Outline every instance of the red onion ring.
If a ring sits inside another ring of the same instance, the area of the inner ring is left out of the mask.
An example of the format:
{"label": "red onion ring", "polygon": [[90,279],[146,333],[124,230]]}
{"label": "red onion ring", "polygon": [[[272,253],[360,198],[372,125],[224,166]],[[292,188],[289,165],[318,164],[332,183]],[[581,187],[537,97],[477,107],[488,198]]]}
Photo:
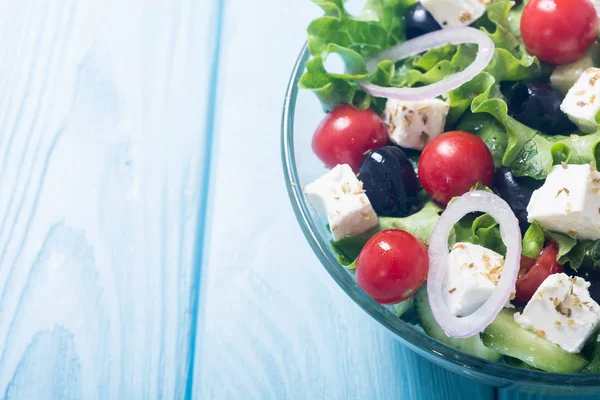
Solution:
{"label": "red onion ring", "polygon": [[477,29],[469,27],[462,28],[451,28],[433,32],[405,42],[392,48],[385,50],[367,61],[369,71],[375,70],[378,63],[384,60],[398,61],[424,52],[428,50],[450,44],[456,45],[468,43],[478,44],[478,52],[474,61],[464,70],[456,73],[436,83],[421,87],[411,88],[384,87],[373,84],[365,80],[359,82],[360,87],[366,92],[374,96],[409,101],[415,101],[434,98],[459,87],[472,79],[487,67],[493,57],[495,48],[494,42],[483,32]]}
{"label": "red onion ring", "polygon": [[[430,263],[427,287],[430,305],[435,319],[449,337],[464,338],[472,336],[484,330],[505,306],[514,290],[520,266],[521,246],[521,233],[518,221],[508,204],[501,198],[489,192],[477,190],[466,193],[450,205],[441,216],[434,229],[430,240],[429,253]],[[469,316],[459,318],[452,315],[445,302],[443,295],[443,283],[447,272],[448,250],[448,239],[455,225],[462,217],[471,212],[488,212],[500,225],[500,232],[507,249],[503,271],[495,290],[490,298],[477,310]]]}

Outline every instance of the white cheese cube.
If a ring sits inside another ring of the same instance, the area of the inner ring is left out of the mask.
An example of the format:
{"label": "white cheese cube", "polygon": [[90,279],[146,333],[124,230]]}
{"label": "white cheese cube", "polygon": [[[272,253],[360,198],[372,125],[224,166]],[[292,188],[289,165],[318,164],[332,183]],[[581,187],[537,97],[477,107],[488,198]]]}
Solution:
{"label": "white cheese cube", "polygon": [[466,26],[472,23],[481,17],[486,11],[486,5],[492,0],[421,0],[422,6],[428,10],[439,24],[444,28],[449,28]]}
{"label": "white cheese cube", "polygon": [[590,283],[579,277],[570,277],[563,273],[550,275],[540,286],[521,314],[516,312],[514,319],[521,327],[534,331],[540,336],[558,345],[566,351],[573,353],[580,352],[587,340],[595,333],[600,322],[600,306],[591,298],[588,290]]}
{"label": "white cheese cube", "polygon": [[485,303],[493,293],[503,270],[504,258],[499,254],[481,246],[468,243],[456,243],[448,256],[448,268],[443,287],[444,298],[449,310],[454,316],[463,317],[470,315]]}
{"label": "white cheese cube", "polygon": [[447,115],[450,107],[448,103],[438,99],[434,99],[419,101],[403,101],[391,99],[387,101],[386,108],[384,112],[384,121],[388,125],[390,140],[397,145],[406,148],[422,150],[428,142],[443,133]]}
{"label": "white cheese cube", "polygon": [[568,92],[561,105],[561,110],[568,115],[571,121],[577,125],[581,131],[589,133],[595,132],[598,128],[595,119],[596,114],[600,111],[600,68],[587,68],[581,75],[573,87]]}
{"label": "white cheese cube", "polygon": [[338,240],[348,236],[354,236],[364,232],[376,226],[378,222],[376,214],[364,192],[362,182],[358,180],[349,165],[345,164],[337,166],[320,178],[305,187],[304,191],[312,204],[318,211],[327,215],[329,225],[334,239]]}
{"label": "white cheese cube", "polygon": [[592,165],[571,165],[562,164],[554,167],[541,188],[534,191],[527,208],[529,222],[538,221],[545,229],[565,233],[570,236],[582,239],[600,239],[600,175]]}

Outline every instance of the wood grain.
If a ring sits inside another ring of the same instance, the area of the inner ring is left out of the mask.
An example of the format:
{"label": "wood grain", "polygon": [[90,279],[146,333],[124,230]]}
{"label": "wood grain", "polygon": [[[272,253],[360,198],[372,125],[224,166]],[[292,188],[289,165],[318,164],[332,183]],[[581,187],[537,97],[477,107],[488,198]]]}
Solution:
{"label": "wood grain", "polygon": [[[304,25],[320,11],[308,2],[252,2],[208,0],[0,0],[0,273],[0,397],[12,399],[150,399],[159,398],[242,399],[369,398],[384,399],[493,399],[495,390],[437,368],[392,339],[335,285],[308,248],[289,207],[281,176],[278,141],[281,104],[291,65],[304,39]],[[503,391],[502,399],[542,399]]]}
{"label": "wood grain", "polygon": [[320,12],[309,1],[287,2],[264,0],[259,7],[250,2],[226,1],[218,84],[219,91],[215,125],[214,176],[209,214],[200,314],[200,327],[195,372],[195,394],[202,399],[461,399],[467,396],[485,400],[493,398],[493,389],[459,377],[429,363],[397,342],[350,300],[337,286],[316,259],[298,228],[284,188],[279,156],[279,130],[281,109],[285,88],[295,59],[305,39],[305,25]]}
{"label": "wood grain", "polygon": [[87,398],[184,398],[192,349],[190,344],[195,325],[196,264],[194,256],[204,150],[204,113],[207,107],[209,19],[206,10],[207,1],[177,0],[87,0],[0,0],[0,257],[0,392],[7,398],[38,399]]}

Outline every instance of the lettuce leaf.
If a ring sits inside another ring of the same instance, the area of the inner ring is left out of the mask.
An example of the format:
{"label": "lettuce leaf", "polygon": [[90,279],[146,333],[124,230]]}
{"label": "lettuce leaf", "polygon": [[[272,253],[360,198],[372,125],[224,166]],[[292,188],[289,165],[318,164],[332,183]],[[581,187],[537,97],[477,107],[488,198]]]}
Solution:
{"label": "lettuce leaf", "polygon": [[505,128],[491,116],[487,114],[474,114],[468,111],[456,127],[456,129],[472,133],[480,137],[486,143],[492,154],[494,161],[495,167],[498,168],[502,166],[502,161],[508,145],[508,137]]}
{"label": "lettuce leaf", "polygon": [[[403,16],[407,8],[416,2],[416,0],[368,0],[362,13],[369,18],[352,17],[344,7],[344,0],[312,0],[323,9],[325,15],[312,21],[308,27],[308,48],[312,57],[306,64],[307,70],[299,80],[299,87],[314,91],[326,109],[341,103],[349,103],[366,109],[374,100],[359,89],[357,82],[369,76],[366,66],[366,59],[405,40]],[[336,54],[344,61],[345,73],[329,73],[325,67],[325,62],[330,54]]]}
{"label": "lettuce leaf", "polygon": [[508,142],[505,154],[502,159],[502,164],[510,168],[512,173],[517,176],[526,176],[540,180],[545,179],[553,166],[564,162],[574,164],[580,164],[589,163],[593,161],[597,162],[600,155],[600,148],[596,148],[600,142],[600,132],[588,135],[579,134],[565,135],[546,135],[524,125],[509,116],[507,104],[501,98],[496,98],[487,91],[474,98],[470,109],[474,113],[485,113],[491,115],[506,130]]}
{"label": "lettuce leaf", "polygon": [[578,241],[571,237],[561,233],[548,231],[542,228],[538,223],[534,221],[529,228],[523,237],[523,247],[522,254],[530,258],[536,258],[542,249],[545,240],[554,240],[558,246],[558,262],[564,265],[568,263],[570,267],[576,271],[582,267],[590,269],[595,269],[600,268],[600,241]]}
{"label": "lettuce leaf", "polygon": [[[577,240],[566,235],[560,233],[548,231],[544,231],[546,238],[555,241],[558,245],[558,261],[563,265],[570,261],[568,255],[574,248],[578,244]],[[574,268],[578,269],[579,267]]]}
{"label": "lettuce leaf", "polygon": [[[447,94],[447,99],[451,106],[447,121],[447,127],[451,128],[468,109],[478,96],[485,95],[489,98],[502,97],[499,84],[504,81],[537,80],[547,78],[551,72],[551,68],[544,64],[540,64],[536,57],[530,56],[521,40],[513,34],[510,28],[510,21],[520,18],[519,11],[513,11],[514,3],[509,1],[498,1],[489,7],[487,13],[487,23],[480,22],[480,29],[487,33],[493,40],[496,47],[494,56],[485,70],[469,82]],[[457,48],[453,46],[448,46],[430,50],[423,55],[415,57],[404,62],[396,72],[396,76],[388,79],[392,86],[421,86],[437,82],[457,72],[465,69],[475,58],[478,48],[474,45],[462,45]],[[489,26],[493,26],[493,30],[488,30]]]}
{"label": "lettuce leaf", "polygon": [[[571,268],[576,271],[581,269],[590,271],[595,270],[600,270],[600,241],[577,241],[574,239],[568,238],[571,239],[571,247],[565,247],[559,243],[559,262],[563,264],[568,263]],[[561,246],[564,248],[561,256]]]}
{"label": "lettuce leaf", "polygon": [[[491,149],[497,166],[502,152],[501,164],[510,168],[514,176],[525,176],[540,180],[545,178],[554,165],[564,162],[575,164],[589,163],[600,159],[600,132],[589,135],[578,134],[566,135],[546,135],[522,124],[508,115],[508,108],[500,93],[499,84],[501,80],[528,80],[544,78],[547,74],[546,67],[539,64],[535,58],[528,55],[519,39],[511,33],[508,23],[510,12],[510,4],[499,2],[490,7],[488,14],[489,19],[496,24],[497,30],[491,36],[498,47],[494,58],[486,70],[472,80],[449,94],[454,114],[461,114],[463,106],[469,108],[472,114],[466,113],[464,121],[460,122],[458,126],[481,137]],[[473,114],[482,114],[492,116],[498,124],[493,124],[490,118],[472,116]],[[502,129],[506,132],[506,138],[502,134]]]}
{"label": "lettuce leaf", "polygon": [[503,242],[500,233],[499,224],[488,214],[484,214],[479,216],[468,215],[461,219],[454,227],[454,238],[450,242],[450,246],[456,243],[463,242],[479,245],[494,251],[502,255],[506,255],[506,247]]}
{"label": "lettuce leaf", "polygon": [[[406,11],[417,0],[368,0],[362,17],[352,17],[345,8],[343,0],[312,0],[324,10],[325,15],[311,22],[308,28],[308,48],[312,57],[307,63],[307,70],[300,80],[299,87],[314,91],[326,110],[340,103],[347,103],[362,107],[373,107],[379,110],[384,99],[375,99],[360,90],[357,81],[368,78],[371,82],[384,86],[400,87],[426,85],[436,82],[467,67],[474,60],[477,49],[475,45],[447,46],[430,50],[424,54],[394,63],[390,61],[382,61],[375,73],[370,75],[366,67],[366,59],[405,40],[403,16]],[[498,81],[540,78],[550,73],[542,67],[535,57],[529,56],[519,38],[511,32],[510,24],[521,15],[512,9],[515,3],[508,1],[499,1],[489,7],[486,16],[480,20],[479,27],[490,36],[496,45],[495,57],[485,71]],[[451,125],[467,110],[474,96],[464,96],[468,91],[457,92],[449,98],[452,108],[448,120]],[[345,69],[344,73],[327,72],[325,63],[330,54],[336,54],[342,59]]]}
{"label": "lettuce leaf", "polygon": [[341,264],[350,269],[355,269],[354,262],[369,239],[378,232],[389,229],[401,229],[413,234],[427,245],[429,244],[429,239],[442,211],[441,207],[432,201],[428,201],[419,212],[404,218],[380,217],[378,221],[378,226],[362,235],[344,238],[340,240],[331,242],[333,248],[336,253]]}

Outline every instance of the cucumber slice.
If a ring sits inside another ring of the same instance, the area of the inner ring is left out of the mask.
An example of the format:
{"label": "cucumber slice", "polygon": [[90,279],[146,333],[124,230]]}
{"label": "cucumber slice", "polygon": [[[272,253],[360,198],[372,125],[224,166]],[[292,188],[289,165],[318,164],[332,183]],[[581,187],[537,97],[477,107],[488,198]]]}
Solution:
{"label": "cucumber slice", "polygon": [[[594,342],[591,346],[590,358],[590,363],[583,368],[580,372],[584,374],[596,374],[600,373],[600,342]],[[585,353],[585,348],[584,351]]]}
{"label": "cucumber slice", "polygon": [[529,365],[518,359],[511,357],[505,356],[504,358],[504,362],[509,365],[515,367],[523,369],[538,371],[540,371],[540,370]]}
{"label": "cucumber slice", "polygon": [[584,71],[588,68],[597,66],[600,62],[600,45],[596,43],[597,44],[592,45],[583,57],[569,64],[566,64],[556,67],[550,78],[551,83],[553,87],[563,94],[566,94],[569,90],[577,81]]}
{"label": "cucumber slice", "polygon": [[567,352],[551,342],[538,336],[534,333],[519,326],[513,319],[514,311],[503,310],[481,335],[484,344],[507,356],[516,358],[535,368],[554,373],[571,373],[579,371],[587,364],[587,360],[581,355]]}
{"label": "cucumber slice", "polygon": [[409,310],[414,307],[414,296],[402,302],[393,305],[392,307],[393,311],[396,315],[396,316],[401,317]]}
{"label": "cucumber slice", "polygon": [[415,301],[417,313],[421,324],[425,332],[433,338],[451,347],[471,355],[477,356],[492,361],[499,361],[503,356],[498,352],[485,346],[478,335],[463,339],[453,338],[447,336],[435,320],[429,304],[426,285],[422,287],[415,296]]}

